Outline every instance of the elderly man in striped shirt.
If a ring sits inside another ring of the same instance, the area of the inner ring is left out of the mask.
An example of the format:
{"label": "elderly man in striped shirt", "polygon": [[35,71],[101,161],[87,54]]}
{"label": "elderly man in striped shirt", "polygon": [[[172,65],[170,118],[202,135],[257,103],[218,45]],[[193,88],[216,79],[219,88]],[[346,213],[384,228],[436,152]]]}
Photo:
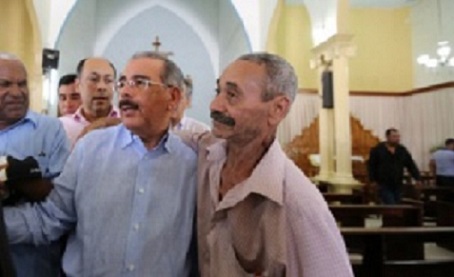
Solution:
{"label": "elderly man in striped shirt", "polygon": [[212,133],[192,134],[190,141],[198,151],[199,166],[198,171],[198,202],[197,223],[199,254],[199,265],[202,276],[305,276],[329,276],[346,277],[353,276],[344,242],[324,199],[317,189],[304,174],[285,155],[276,139],[277,126],[287,115],[297,91],[297,80],[294,70],[290,64],[278,56],[266,53],[243,55],[227,67],[218,81],[217,93],[210,106],[213,123]]}

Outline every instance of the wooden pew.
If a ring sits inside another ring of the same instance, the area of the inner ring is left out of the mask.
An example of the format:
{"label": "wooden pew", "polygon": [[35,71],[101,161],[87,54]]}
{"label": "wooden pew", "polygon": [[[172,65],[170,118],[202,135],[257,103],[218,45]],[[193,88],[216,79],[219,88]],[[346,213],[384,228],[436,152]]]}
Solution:
{"label": "wooden pew", "polygon": [[382,217],[383,226],[389,227],[392,226],[422,226],[422,208],[415,205],[371,205],[362,204],[358,205],[328,205],[333,215],[342,227],[365,227],[365,219],[374,215],[378,215]]}
{"label": "wooden pew", "polygon": [[[420,206],[412,205],[366,205],[329,205],[330,210],[338,223],[341,227],[365,227],[365,220],[373,216],[379,216],[382,220],[382,227],[417,227],[422,226],[422,209]],[[409,243],[405,242],[396,242],[391,245],[388,250],[387,255],[395,259],[423,259],[423,245],[420,243]],[[363,248],[362,241],[349,238],[344,240],[350,252],[354,253]]]}
{"label": "wooden pew", "polygon": [[410,276],[414,277],[431,276],[451,276],[454,271],[454,260],[445,261],[428,261],[423,259],[416,259],[412,261],[407,261],[397,260],[388,256],[388,252],[389,246],[401,241],[405,241],[409,243],[440,242],[448,242],[454,240],[454,227],[397,227],[371,228],[345,227],[340,231],[345,239],[349,239],[362,240],[364,244],[363,257],[363,261],[359,268],[354,266],[355,270],[355,276],[360,277],[364,276],[371,277],[377,277]]}
{"label": "wooden pew", "polygon": [[343,204],[362,204],[364,200],[363,199],[363,195],[357,192],[355,192],[351,194],[329,193],[322,193],[323,196],[326,202],[330,204],[338,203]]}
{"label": "wooden pew", "polygon": [[317,186],[321,193],[327,193],[329,190],[329,186],[330,186],[328,182],[320,181],[319,181]]}
{"label": "wooden pew", "polygon": [[415,190],[413,199],[419,200],[423,202],[424,210],[424,220],[430,222],[435,222],[437,217],[437,201],[445,201],[451,199],[454,194],[454,190],[451,188],[432,186],[424,186],[419,190]]}
{"label": "wooden pew", "polygon": [[[441,201],[437,201],[437,220],[436,222],[438,227],[444,227],[448,226],[450,227],[454,227],[454,203],[450,202]],[[440,243],[439,246],[446,248],[452,251],[454,251],[454,239],[453,241]]]}

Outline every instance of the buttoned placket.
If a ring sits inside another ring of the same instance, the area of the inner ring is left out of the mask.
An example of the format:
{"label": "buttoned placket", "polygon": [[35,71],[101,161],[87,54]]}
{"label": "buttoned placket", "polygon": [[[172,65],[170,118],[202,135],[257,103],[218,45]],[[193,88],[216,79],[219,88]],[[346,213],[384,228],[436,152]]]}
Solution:
{"label": "buttoned placket", "polygon": [[153,174],[150,174],[150,164],[152,157],[152,152],[147,152],[138,163],[138,167],[136,179],[134,186],[134,195],[132,205],[132,211],[127,243],[126,249],[125,262],[126,276],[138,276],[137,270],[138,264],[137,264],[141,259],[140,254],[141,256],[142,251],[140,251],[143,243],[141,240],[141,231],[143,222],[145,222],[146,212],[146,208],[150,199],[147,195],[149,186],[154,182]]}

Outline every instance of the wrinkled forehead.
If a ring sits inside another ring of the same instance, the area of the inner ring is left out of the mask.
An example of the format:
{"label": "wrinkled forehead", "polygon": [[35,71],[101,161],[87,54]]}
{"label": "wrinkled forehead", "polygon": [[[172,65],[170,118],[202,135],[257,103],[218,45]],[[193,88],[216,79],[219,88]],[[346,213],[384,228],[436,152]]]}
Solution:
{"label": "wrinkled forehead", "polygon": [[22,80],[27,78],[27,75],[26,70],[23,64],[18,60],[10,60],[0,59],[0,78],[9,80],[16,79],[20,79]]}
{"label": "wrinkled forehead", "polygon": [[265,66],[254,62],[241,60],[237,60],[228,66],[223,72],[218,81],[218,86],[224,86],[229,83],[234,83],[239,86],[251,86],[249,85],[263,86],[266,81],[266,70]]}

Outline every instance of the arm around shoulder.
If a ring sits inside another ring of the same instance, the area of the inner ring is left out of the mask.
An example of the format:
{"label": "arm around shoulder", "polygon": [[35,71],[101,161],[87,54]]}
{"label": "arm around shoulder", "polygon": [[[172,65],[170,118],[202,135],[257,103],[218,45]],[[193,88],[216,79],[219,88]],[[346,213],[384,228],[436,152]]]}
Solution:
{"label": "arm around shoulder", "polygon": [[185,130],[175,130],[177,131],[173,131],[173,133],[180,137],[183,142],[184,143],[195,151],[197,151],[201,148],[207,145],[209,145],[209,141],[211,141],[215,139],[213,135],[212,136],[211,131],[197,132],[193,132]]}

